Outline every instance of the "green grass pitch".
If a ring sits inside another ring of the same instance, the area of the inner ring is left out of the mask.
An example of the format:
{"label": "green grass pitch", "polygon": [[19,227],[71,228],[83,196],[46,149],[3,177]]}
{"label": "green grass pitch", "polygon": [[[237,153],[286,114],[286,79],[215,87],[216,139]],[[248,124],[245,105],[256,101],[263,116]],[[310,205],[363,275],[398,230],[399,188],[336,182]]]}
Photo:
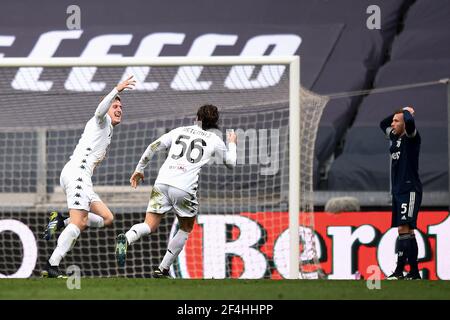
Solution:
{"label": "green grass pitch", "polygon": [[108,278],[81,278],[81,289],[68,290],[66,279],[0,279],[0,299],[62,299],[66,300],[83,299],[121,299],[202,300],[216,299],[221,300],[257,299],[262,300],[293,299],[346,299],[350,300],[359,299],[369,300],[390,299],[450,299],[450,281],[381,281],[381,289],[368,289],[365,281],[311,280],[195,280]]}

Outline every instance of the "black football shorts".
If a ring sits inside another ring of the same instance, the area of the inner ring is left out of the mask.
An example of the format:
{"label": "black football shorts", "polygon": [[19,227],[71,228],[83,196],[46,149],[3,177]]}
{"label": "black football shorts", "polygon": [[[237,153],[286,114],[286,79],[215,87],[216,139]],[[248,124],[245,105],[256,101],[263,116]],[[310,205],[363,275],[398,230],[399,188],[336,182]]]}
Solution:
{"label": "black football shorts", "polygon": [[416,229],[417,220],[418,214],[422,199],[422,193],[413,191],[401,194],[392,194],[392,227],[397,227],[401,225],[409,225],[412,229]]}

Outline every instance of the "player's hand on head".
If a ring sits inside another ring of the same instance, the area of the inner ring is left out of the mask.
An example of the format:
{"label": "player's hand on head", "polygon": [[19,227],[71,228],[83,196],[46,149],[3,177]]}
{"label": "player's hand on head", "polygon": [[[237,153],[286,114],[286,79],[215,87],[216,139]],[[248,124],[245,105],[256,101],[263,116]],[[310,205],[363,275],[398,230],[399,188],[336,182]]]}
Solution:
{"label": "player's hand on head", "polygon": [[116,87],[119,93],[125,89],[133,89],[136,83],[136,80],[132,77],[135,77],[132,75],[125,80],[119,83]]}
{"label": "player's hand on head", "polygon": [[136,188],[138,185],[140,181],[144,181],[144,177],[143,173],[138,172],[134,172],[131,177],[130,179],[130,183],[131,187]]}
{"label": "player's hand on head", "polygon": [[235,132],[233,131],[232,131],[227,134],[227,141],[231,143],[235,143],[236,145],[237,140],[237,136]]}
{"label": "player's hand on head", "polygon": [[413,116],[415,115],[415,111],[412,106],[408,106],[402,109],[406,110]]}

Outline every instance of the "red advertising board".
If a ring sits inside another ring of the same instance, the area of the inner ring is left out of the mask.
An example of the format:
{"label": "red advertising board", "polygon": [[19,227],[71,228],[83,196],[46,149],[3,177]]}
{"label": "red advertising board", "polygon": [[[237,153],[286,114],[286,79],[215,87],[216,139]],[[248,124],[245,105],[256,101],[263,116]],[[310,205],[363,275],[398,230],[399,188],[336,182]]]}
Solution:
{"label": "red advertising board", "polygon": [[[239,215],[200,215],[196,225],[178,261],[180,276],[190,278],[265,278],[279,279],[287,276],[288,240],[288,214],[284,212],[262,212],[258,213],[243,213]],[[315,232],[314,237],[321,267],[329,279],[355,279],[359,274],[366,279],[373,273],[373,266],[379,267],[382,279],[394,270],[396,261],[395,246],[398,231],[390,226],[391,212],[353,212],[333,214],[317,211],[314,215]],[[450,279],[450,220],[448,212],[439,211],[437,212],[420,212],[418,220],[418,229],[416,233],[419,250],[419,266],[424,279]],[[300,239],[312,238],[312,234],[301,227]],[[306,248],[301,260],[311,259]]]}

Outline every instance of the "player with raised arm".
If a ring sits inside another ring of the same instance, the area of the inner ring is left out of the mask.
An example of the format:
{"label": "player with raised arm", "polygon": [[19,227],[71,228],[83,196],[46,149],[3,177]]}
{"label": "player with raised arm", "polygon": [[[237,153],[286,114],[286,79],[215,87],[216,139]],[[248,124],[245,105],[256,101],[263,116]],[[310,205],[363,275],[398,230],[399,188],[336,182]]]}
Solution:
{"label": "player with raised arm", "polygon": [[[414,116],[415,112],[412,107],[405,107],[381,121],[380,126],[382,130],[391,141],[390,151],[391,157],[392,217],[392,227],[397,227],[399,234],[397,244],[397,266],[393,274],[386,278],[390,280],[405,279],[410,280],[421,279],[418,268],[418,247],[414,232],[416,228],[418,213],[420,208],[422,197],[422,184],[419,177],[419,157],[421,142],[421,137],[415,125]],[[406,262],[410,264],[410,271],[405,277],[403,273]]]}
{"label": "player with raised arm", "polygon": [[86,227],[102,227],[111,225],[113,221],[113,214],[94,191],[91,179],[95,168],[105,158],[112,136],[114,127],[120,123],[122,118],[122,105],[119,93],[126,89],[132,89],[136,83],[131,75],[129,78],[119,83],[99,104],[94,115],[87,123],[83,133],[73,153],[60,174],[60,184],[66,195],[70,219],[64,220],[62,216],[54,212],[51,214],[50,221],[44,233],[46,239],[50,239],[56,230],[64,228],[65,223],[67,225],[58,238],[57,245],[42,272],[43,277],[59,278],[64,276],[58,268],[61,261],[72,248],[80,234]]}
{"label": "player with raised arm", "polygon": [[133,188],[137,187],[140,181],[144,181],[144,170],[155,153],[161,150],[170,149],[167,158],[160,169],[151,193],[144,223],[134,224],[128,232],[118,235],[116,245],[116,257],[119,265],[124,266],[126,258],[127,248],[143,236],[152,233],[157,229],[164,214],[172,210],[176,213],[179,224],[179,229],[169,243],[168,248],[160,265],[152,271],[152,278],[168,278],[170,267],[182,250],[194,225],[198,209],[197,195],[199,175],[202,167],[209,162],[214,155],[219,156],[227,167],[235,167],[237,158],[236,151],[236,142],[237,138],[234,132],[228,134],[229,150],[220,137],[210,129],[218,129],[219,112],[215,105],[203,105],[198,109],[197,116],[198,124],[174,129],[153,142],[147,147],[130,179],[130,183]]}

